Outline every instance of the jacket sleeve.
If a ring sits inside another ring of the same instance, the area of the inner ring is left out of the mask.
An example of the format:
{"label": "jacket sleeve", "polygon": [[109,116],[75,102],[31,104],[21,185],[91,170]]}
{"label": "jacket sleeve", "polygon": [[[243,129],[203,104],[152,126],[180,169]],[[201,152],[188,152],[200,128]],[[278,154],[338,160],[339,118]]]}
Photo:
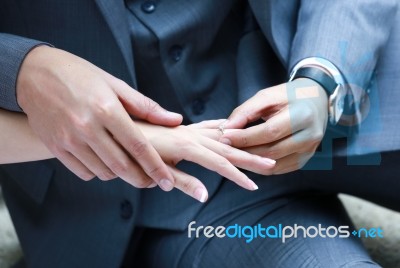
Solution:
{"label": "jacket sleeve", "polygon": [[355,1],[341,0],[324,1],[316,0],[302,0],[298,11],[297,26],[291,47],[288,65],[290,71],[296,63],[305,58],[312,57],[320,57],[328,60],[338,67],[346,81],[351,99],[348,112],[353,115],[354,124],[359,124],[363,117],[362,100],[368,89],[379,57],[379,53],[388,40],[398,6],[398,0],[359,0]]}
{"label": "jacket sleeve", "polygon": [[47,44],[42,42],[26,38],[4,33],[0,33],[0,108],[12,111],[17,111],[21,112],[22,110],[17,102],[16,89],[16,84],[19,71],[23,61],[28,53],[37,46]]}

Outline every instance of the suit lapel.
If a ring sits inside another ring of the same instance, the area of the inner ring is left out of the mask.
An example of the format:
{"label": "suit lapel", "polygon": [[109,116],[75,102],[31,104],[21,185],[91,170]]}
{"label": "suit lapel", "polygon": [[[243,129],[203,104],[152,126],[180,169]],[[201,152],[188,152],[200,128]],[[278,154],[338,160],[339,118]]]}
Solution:
{"label": "suit lapel", "polygon": [[103,0],[95,0],[97,5],[108,25],[121,51],[127,66],[128,70],[133,82],[133,83],[136,88],[136,80],[134,66],[133,55],[131,43],[130,38],[130,34],[128,26],[127,19],[125,15],[126,11],[122,0],[117,1]]}

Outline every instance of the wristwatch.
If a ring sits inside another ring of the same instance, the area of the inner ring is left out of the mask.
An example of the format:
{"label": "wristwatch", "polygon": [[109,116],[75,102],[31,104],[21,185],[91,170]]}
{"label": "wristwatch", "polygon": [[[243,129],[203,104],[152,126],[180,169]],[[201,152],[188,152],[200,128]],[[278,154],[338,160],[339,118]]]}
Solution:
{"label": "wristwatch", "polygon": [[292,81],[297,78],[308,78],[313,80],[322,86],[322,87],[326,92],[328,96],[328,111],[330,124],[335,125],[339,122],[344,110],[344,100],[347,94],[347,90],[345,86],[344,78],[334,64],[324,58],[312,57],[302,60],[294,66],[290,75],[289,81]]}

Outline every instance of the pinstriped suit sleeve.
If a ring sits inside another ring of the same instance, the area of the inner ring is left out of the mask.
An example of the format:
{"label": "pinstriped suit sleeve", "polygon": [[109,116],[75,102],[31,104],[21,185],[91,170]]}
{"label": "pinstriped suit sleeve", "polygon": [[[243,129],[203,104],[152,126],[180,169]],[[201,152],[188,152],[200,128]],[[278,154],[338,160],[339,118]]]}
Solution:
{"label": "pinstriped suit sleeve", "polygon": [[359,107],[361,97],[365,90],[369,87],[370,81],[379,57],[379,52],[388,40],[398,6],[397,0],[359,0],[355,1],[341,0],[330,1],[310,0],[302,0],[297,21],[297,28],[290,51],[289,70],[291,70],[296,63],[305,58],[315,56],[327,59],[337,66],[348,83],[356,105],[353,111],[359,120],[361,117]]}
{"label": "pinstriped suit sleeve", "polygon": [[12,111],[17,111],[21,112],[22,110],[17,102],[16,91],[16,82],[20,67],[25,57],[31,49],[37,46],[47,44],[42,42],[9,34],[0,33],[0,108]]}

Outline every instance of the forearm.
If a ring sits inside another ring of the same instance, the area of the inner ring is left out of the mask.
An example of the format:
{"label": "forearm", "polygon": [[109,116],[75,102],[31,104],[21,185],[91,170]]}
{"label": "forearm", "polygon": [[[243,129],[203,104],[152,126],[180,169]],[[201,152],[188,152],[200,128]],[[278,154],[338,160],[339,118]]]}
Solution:
{"label": "forearm", "polygon": [[27,117],[23,114],[5,111],[0,109],[0,164],[34,161],[48,159],[54,157],[40,140],[33,132],[28,123]]}

